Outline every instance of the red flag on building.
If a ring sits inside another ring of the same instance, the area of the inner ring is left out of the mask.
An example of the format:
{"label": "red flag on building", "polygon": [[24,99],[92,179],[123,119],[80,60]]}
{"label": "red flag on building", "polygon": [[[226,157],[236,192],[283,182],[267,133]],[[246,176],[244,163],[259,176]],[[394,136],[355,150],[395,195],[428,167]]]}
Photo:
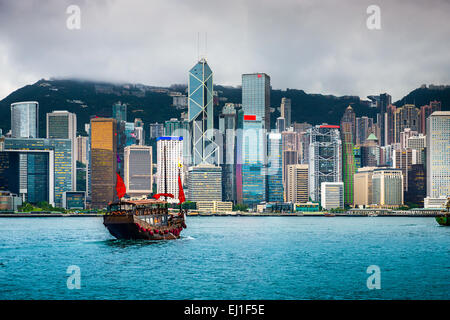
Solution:
{"label": "red flag on building", "polygon": [[152,196],[154,197],[154,198],[158,200],[161,196],[167,197],[174,198],[174,195],[170,193],[159,193]]}
{"label": "red flag on building", "polygon": [[185,196],[180,175],[178,177],[179,194],[178,198],[179,200],[179,204],[181,205],[184,201],[185,203]]}
{"label": "red flag on building", "polygon": [[122,178],[121,177],[117,172],[116,174],[117,178],[116,185],[117,197],[118,195],[119,201],[126,193],[126,187],[124,183]]}

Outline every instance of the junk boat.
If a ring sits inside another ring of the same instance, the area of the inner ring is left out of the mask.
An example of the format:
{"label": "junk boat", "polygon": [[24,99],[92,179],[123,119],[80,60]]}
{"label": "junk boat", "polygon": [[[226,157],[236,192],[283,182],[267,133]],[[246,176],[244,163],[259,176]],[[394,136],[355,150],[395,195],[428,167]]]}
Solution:
{"label": "junk boat", "polygon": [[440,213],[441,214],[436,215],[435,218],[438,223],[443,226],[450,226],[450,212],[449,214],[450,206],[450,198],[448,198],[444,208]]}
{"label": "junk boat", "polygon": [[[169,213],[167,199],[174,198],[173,194],[167,192],[167,163],[166,165],[167,154],[166,145],[164,147],[164,193],[155,194],[152,199],[128,200],[122,200],[126,193],[126,187],[120,175],[116,172],[116,187],[118,202],[109,203],[107,212],[103,217],[103,223],[110,233],[118,239],[135,239],[158,240],[169,240],[178,239],[183,228],[186,228],[185,219],[187,211],[182,209],[182,203],[186,201],[182,185],[181,176],[182,163],[178,164],[178,196],[180,208],[178,213]],[[164,201],[158,199],[164,197]]]}

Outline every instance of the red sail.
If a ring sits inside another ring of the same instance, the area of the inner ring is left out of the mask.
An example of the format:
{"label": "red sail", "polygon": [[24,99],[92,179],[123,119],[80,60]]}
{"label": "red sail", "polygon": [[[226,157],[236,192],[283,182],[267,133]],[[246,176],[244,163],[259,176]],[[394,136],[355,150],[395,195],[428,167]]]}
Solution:
{"label": "red sail", "polygon": [[174,195],[169,193],[157,193],[159,194],[155,194],[153,197],[156,199],[158,199],[162,196],[173,198],[174,198]]}
{"label": "red sail", "polygon": [[179,194],[178,199],[179,199],[179,203],[180,205],[184,202],[185,202],[186,199],[185,198],[184,190],[183,189],[180,174],[178,177]]}
{"label": "red sail", "polygon": [[121,177],[117,172],[116,174],[117,178],[116,185],[117,197],[118,195],[119,201],[126,193],[126,187]]}

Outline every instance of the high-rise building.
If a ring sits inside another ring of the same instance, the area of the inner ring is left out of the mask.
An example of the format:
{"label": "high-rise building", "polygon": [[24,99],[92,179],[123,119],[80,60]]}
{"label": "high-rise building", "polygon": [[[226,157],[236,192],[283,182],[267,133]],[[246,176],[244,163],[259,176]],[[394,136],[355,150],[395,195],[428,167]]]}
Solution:
{"label": "high-rise building", "polygon": [[219,130],[222,134],[223,138],[223,163],[221,164],[222,168],[222,190],[223,194],[222,197],[224,201],[229,201],[236,202],[236,165],[235,161],[236,153],[236,140],[237,118],[236,106],[233,104],[226,104],[222,110],[222,113],[219,118]]}
{"label": "high-rise building", "polygon": [[276,120],[276,129],[278,132],[282,132],[285,131],[286,127],[286,122],[285,118],[282,117],[278,117]]}
{"label": "high-rise building", "polygon": [[417,205],[422,208],[424,204],[424,199],[426,196],[426,177],[425,168],[424,164],[412,164],[408,171],[408,189],[405,193],[405,203],[412,203]]}
{"label": "high-rise building", "polygon": [[400,146],[402,149],[407,147],[408,138],[419,135],[417,131],[414,131],[409,128],[405,128],[400,134]]}
{"label": "high-rise building", "polygon": [[172,118],[169,120],[164,122],[164,134],[160,136],[175,136],[183,138],[183,158],[184,164],[187,168],[190,164],[191,156],[191,149],[189,125],[189,121],[182,119],[178,120],[177,118]]}
{"label": "high-rise building", "polygon": [[237,202],[252,207],[261,202],[266,200],[266,179],[265,166],[266,146],[263,119],[255,115],[247,115],[241,110],[238,114],[238,132],[236,146],[236,186]]}
{"label": "high-rise building", "polygon": [[434,112],[437,111],[441,111],[441,102],[439,101],[430,101],[429,105],[421,106],[420,111],[420,128],[419,132],[425,134],[426,132],[426,121],[429,116]]}
{"label": "high-rise building", "polygon": [[118,123],[121,121],[127,122],[127,106],[124,102],[123,104],[119,101],[112,105],[112,118],[116,119]]}
{"label": "high-rise building", "polygon": [[383,168],[377,168],[379,169],[374,169],[372,177],[372,204],[378,206],[378,207],[391,208],[402,206],[404,202],[403,194],[403,177],[401,169]]}
{"label": "high-rise building", "polygon": [[188,87],[188,118],[190,125],[191,140],[192,152],[191,150],[192,160],[187,161],[195,166],[201,163],[216,163],[216,159],[219,149],[217,145],[213,140],[213,125],[214,121],[213,98],[213,73],[205,59],[201,59],[189,72]]}
{"label": "high-rise building", "polygon": [[134,130],[136,142],[137,144],[142,146],[145,145],[145,137],[144,124],[141,118],[135,118],[134,123]]}
{"label": "high-rise building", "polygon": [[400,169],[401,169],[403,177],[403,187],[405,192],[408,191],[408,173],[411,169],[411,165],[413,164],[413,155],[416,151],[417,150],[407,149],[397,149],[399,150],[394,150],[392,157],[392,162],[393,168]]}
{"label": "high-rise building", "polygon": [[386,146],[395,143],[395,117],[396,111],[397,109],[395,105],[388,105],[385,115],[385,131],[385,136],[384,145]]}
{"label": "high-rise building", "polygon": [[88,142],[88,137],[84,136],[79,136],[76,138],[77,142],[77,160],[85,165],[87,165],[88,161],[87,153],[87,149],[89,141]]}
{"label": "high-rise building", "polygon": [[415,107],[415,105],[410,104],[406,104],[401,107],[396,109],[395,114],[395,121],[394,125],[395,129],[395,142],[400,143],[400,133],[404,131],[407,127],[413,131],[419,131],[420,126],[419,117],[419,109]]}
{"label": "high-rise building", "polygon": [[367,138],[369,134],[369,129],[372,128],[373,124],[373,119],[365,116],[361,117],[357,117],[355,121],[356,125],[356,129],[355,130],[356,132],[355,143],[359,145],[364,143],[364,142]]}
{"label": "high-rise building", "polygon": [[32,101],[27,102],[18,102],[11,104],[11,138],[35,138],[39,137],[39,106],[38,102]]}
{"label": "high-rise building", "polygon": [[267,198],[266,196],[268,202],[283,202],[284,198],[282,174],[282,137],[280,133],[267,133],[267,149],[268,153],[267,174]]}
{"label": "high-rise building", "polygon": [[131,146],[126,146],[124,152],[124,181],[127,190],[127,194],[131,196],[142,196],[152,194],[152,146],[143,146],[133,145]]}
{"label": "high-rise building", "polygon": [[310,138],[309,151],[309,193],[312,201],[321,202],[321,186],[322,182],[341,182],[342,176],[342,165],[341,161],[342,157],[342,144],[339,131],[339,126],[333,125],[321,124],[309,129],[308,132]]}
{"label": "high-rise building", "polygon": [[411,148],[409,149],[417,150],[417,158],[413,164],[424,164],[425,166],[425,160],[426,156],[425,152],[426,146],[426,136],[422,134],[420,134],[416,136],[412,136],[407,139],[407,143],[406,148]]}
{"label": "high-rise building", "polygon": [[353,205],[353,179],[356,168],[355,164],[354,153],[353,154],[354,149],[355,135],[356,131],[355,126],[355,114],[351,106],[348,106],[341,120],[341,127],[342,153],[342,163],[343,167],[342,168],[344,187],[344,203],[347,205]]}
{"label": "high-rise building", "polygon": [[321,182],[321,204],[323,208],[327,210],[339,208],[344,208],[344,182]]}
{"label": "high-rise building", "polygon": [[[72,191],[72,141],[69,139],[21,138],[6,138],[4,146],[5,150],[16,150],[20,152],[20,164],[21,194],[26,194],[26,199],[32,199],[34,194],[42,194],[38,198],[42,199],[44,193],[48,194],[47,190],[44,192],[33,186],[37,180],[30,182],[31,171],[39,169],[41,173],[35,175],[32,179],[36,178],[41,180],[50,179],[51,181],[45,184],[52,197],[45,196],[48,200],[41,200],[50,202],[54,205],[61,207],[62,194],[66,191]],[[33,151],[35,154],[29,154],[25,151]],[[47,152],[47,155],[43,155],[42,152]],[[30,200],[25,201],[32,202]]]}
{"label": "high-rise building", "polygon": [[117,123],[116,119],[108,118],[91,118],[90,127],[90,178],[91,200],[91,204],[93,208],[102,208],[106,207],[108,203],[117,199],[115,187],[116,183],[117,161]]}
{"label": "high-rise building", "polygon": [[76,182],[76,164],[78,153],[77,140],[76,136],[77,132],[77,118],[75,113],[71,113],[67,111],[54,111],[51,113],[47,113],[46,116],[47,124],[46,129],[47,135],[47,139],[70,139],[72,146],[72,191],[75,191],[77,189]]}
{"label": "high-rise building", "polygon": [[242,108],[245,115],[255,115],[261,118],[264,124],[264,128],[269,131],[270,127],[270,77],[264,73],[255,73],[251,74],[242,74]]}
{"label": "high-rise building", "polygon": [[372,132],[366,140],[364,144],[360,146],[361,156],[361,167],[369,167],[378,166],[380,163],[380,148],[378,144],[378,139]]}
{"label": "high-rise building", "polygon": [[0,151],[0,191],[8,191],[15,194],[20,195],[20,179],[19,152],[13,151]]}
{"label": "high-rise building", "polygon": [[379,95],[379,110],[380,118],[379,116],[380,121],[379,125],[380,133],[380,137],[379,139],[381,143],[381,145],[384,145],[385,139],[385,114],[387,110],[388,105],[391,105],[392,101],[392,99],[390,95],[386,93],[384,93]]}
{"label": "high-rise building", "polygon": [[294,165],[288,165],[287,170],[286,196],[286,201],[294,203],[305,203],[309,200],[308,191],[308,164],[296,164]]}
{"label": "high-rise building", "polygon": [[372,204],[372,177],[373,171],[377,167],[363,167],[358,169],[354,176],[354,206],[362,206],[364,207]]}
{"label": "high-rise building", "polygon": [[180,168],[180,164],[183,164],[183,137],[173,136],[165,136],[157,138],[157,193],[169,193],[174,195],[175,199],[166,199],[171,202],[178,202],[179,187],[178,186],[178,176],[181,175],[181,180],[184,181],[184,173],[182,168]]}
{"label": "high-rise building", "polygon": [[446,197],[450,196],[450,111],[436,111],[431,114],[427,120],[427,143],[426,169],[427,177],[427,197],[434,198]]}
{"label": "high-rise building", "polygon": [[291,126],[291,99],[290,99],[283,97],[281,101],[280,112],[281,110],[281,117],[285,119],[285,126],[286,128]]}
{"label": "high-rise building", "polygon": [[155,139],[161,136],[163,136],[165,135],[164,130],[164,124],[156,122],[157,123],[151,123],[149,126],[149,135],[150,139]]}
{"label": "high-rise building", "polygon": [[206,163],[204,163],[197,166],[190,167],[188,177],[188,199],[193,202],[206,201],[222,201],[222,173],[221,167]]}

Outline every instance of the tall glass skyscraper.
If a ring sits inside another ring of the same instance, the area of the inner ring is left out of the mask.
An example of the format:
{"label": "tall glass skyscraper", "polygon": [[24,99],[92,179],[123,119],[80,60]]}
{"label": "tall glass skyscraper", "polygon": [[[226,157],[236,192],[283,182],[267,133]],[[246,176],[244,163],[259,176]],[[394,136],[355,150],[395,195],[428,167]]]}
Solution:
{"label": "tall glass skyscraper", "polygon": [[282,138],[281,133],[268,133],[267,138],[268,161],[267,166],[267,202],[283,202],[284,198],[283,182],[282,157]]}
{"label": "tall glass skyscraper", "polygon": [[342,169],[344,186],[344,203],[347,205],[353,205],[353,191],[354,185],[353,180],[356,168],[355,165],[354,153],[353,153],[356,129],[355,131],[355,114],[351,106],[348,106],[341,120],[341,127],[342,153],[343,159],[342,163],[343,165]]}
{"label": "tall glass skyscraper", "polygon": [[237,116],[236,105],[231,103],[227,103],[222,110],[222,113],[219,118],[219,130],[223,137],[223,152],[222,175],[222,182],[223,200],[236,202],[236,150],[236,140]]}
{"label": "tall glass skyscraper", "polygon": [[256,73],[252,74],[242,74],[242,107],[245,114],[251,115],[255,115],[261,118],[264,124],[264,128],[269,131],[270,127],[270,77],[264,73]]}
{"label": "tall glass skyscraper", "polygon": [[37,138],[39,135],[39,106],[38,102],[32,101],[27,102],[19,102],[11,104],[11,133],[13,138]]}
{"label": "tall glass skyscraper", "polygon": [[238,126],[237,145],[236,181],[237,197],[237,202],[242,203],[251,207],[266,200],[266,170],[265,165],[266,145],[262,119],[255,115],[245,115],[241,110],[238,115]]}
{"label": "tall glass skyscraper", "polygon": [[113,104],[112,109],[112,117],[116,119],[118,122],[123,121],[127,122],[127,106],[126,104],[122,104],[120,101]]}
{"label": "tall glass skyscraper", "polygon": [[188,87],[188,119],[190,123],[190,127],[192,151],[192,161],[187,161],[195,166],[201,163],[214,163],[219,149],[213,139],[213,73],[205,59],[201,59],[189,72]]}

